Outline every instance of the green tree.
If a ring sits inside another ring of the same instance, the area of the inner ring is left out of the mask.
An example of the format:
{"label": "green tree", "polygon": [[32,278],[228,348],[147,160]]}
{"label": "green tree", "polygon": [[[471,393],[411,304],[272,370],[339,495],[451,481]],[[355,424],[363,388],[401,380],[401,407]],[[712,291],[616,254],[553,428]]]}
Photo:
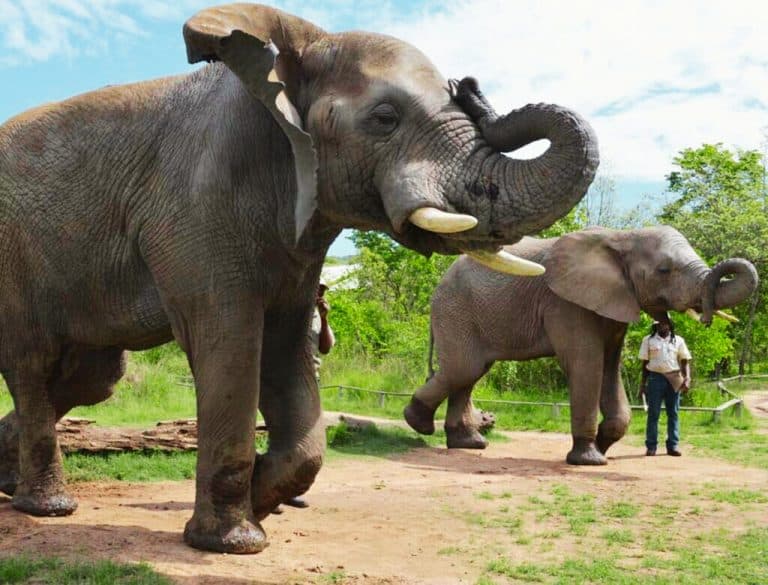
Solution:
{"label": "green tree", "polygon": [[[705,144],[698,148],[685,149],[673,160],[677,169],[667,176],[668,190],[676,198],[664,206],[659,217],[661,221],[678,229],[684,234],[705,260],[712,264],[730,257],[742,257],[751,261],[762,274],[768,266],[768,194],[766,187],[766,161],[761,152],[754,150],[731,150],[720,144]],[[762,282],[751,303],[745,303],[734,310],[743,322],[733,327],[739,341],[739,372],[743,373],[747,364],[751,366],[755,353],[755,339],[765,339],[767,288]]]}

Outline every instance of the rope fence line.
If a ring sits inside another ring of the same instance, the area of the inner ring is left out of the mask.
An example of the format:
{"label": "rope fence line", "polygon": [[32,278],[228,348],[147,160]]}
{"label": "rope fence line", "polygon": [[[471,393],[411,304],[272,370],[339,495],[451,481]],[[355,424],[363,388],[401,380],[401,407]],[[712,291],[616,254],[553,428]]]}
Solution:
{"label": "rope fence line", "polygon": [[[716,384],[722,395],[732,397],[727,401],[715,407],[680,406],[680,410],[690,412],[711,412],[714,422],[720,421],[723,413],[732,408],[736,417],[741,417],[744,405],[742,398],[727,388],[725,382],[737,380],[741,382],[746,378],[768,378],[768,374],[752,374],[732,377],[718,380]],[[336,389],[339,398],[343,398],[347,390],[378,395],[378,405],[383,408],[388,397],[411,397],[413,393],[403,392],[396,392],[343,385],[326,385],[320,387],[320,390]],[[570,407],[569,402],[517,401],[510,400],[473,398],[473,402],[480,404],[496,404],[514,406],[546,406],[550,408],[554,418],[559,417],[561,409]],[[634,411],[643,411],[647,409],[642,405],[631,404],[630,408]],[[666,409],[662,404],[662,410]]]}

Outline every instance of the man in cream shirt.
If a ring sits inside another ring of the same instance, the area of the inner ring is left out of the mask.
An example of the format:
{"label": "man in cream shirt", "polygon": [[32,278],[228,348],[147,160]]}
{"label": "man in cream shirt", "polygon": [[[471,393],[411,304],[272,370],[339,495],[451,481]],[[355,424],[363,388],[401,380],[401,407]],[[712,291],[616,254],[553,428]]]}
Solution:
{"label": "man in cream shirt", "polygon": [[678,449],[680,393],[688,390],[690,386],[690,365],[691,355],[683,338],[674,334],[674,326],[670,321],[653,322],[650,335],[645,336],[640,346],[639,357],[642,361],[641,393],[647,397],[648,409],[646,432],[646,456],[655,456],[658,440],[658,424],[662,402],[664,402],[667,415],[667,437],[666,446],[668,455],[680,457],[681,453]]}

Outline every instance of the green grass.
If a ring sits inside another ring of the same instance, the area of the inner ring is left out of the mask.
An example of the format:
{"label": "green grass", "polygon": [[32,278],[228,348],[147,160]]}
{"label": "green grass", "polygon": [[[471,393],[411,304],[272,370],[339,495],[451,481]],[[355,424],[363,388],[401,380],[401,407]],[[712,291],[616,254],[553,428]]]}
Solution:
{"label": "green grass", "polygon": [[76,453],[67,455],[64,459],[64,467],[68,481],[122,481],[135,482],[168,481],[191,479],[195,477],[196,452],[173,452],[147,451],[145,452],[129,452],[98,454],[90,454]]}
{"label": "green grass", "polygon": [[5,584],[27,583],[61,585],[171,585],[171,580],[154,572],[149,566],[142,564],[137,565],[119,564],[108,561],[89,562],[77,561],[65,561],[54,558],[13,557],[0,560],[0,583]]}
{"label": "green grass", "polygon": [[665,584],[697,585],[702,583],[713,584],[735,584],[756,585],[768,582],[768,563],[764,562],[768,547],[768,529],[760,528],[737,534],[721,532],[690,538],[686,544],[675,548],[670,548],[662,555],[644,553],[639,560],[614,555],[609,558],[600,555],[587,559],[568,559],[554,563],[529,562],[517,563],[505,557],[500,557],[488,562],[485,577],[500,576],[519,582],[528,582],[570,584],[595,583],[616,585]]}

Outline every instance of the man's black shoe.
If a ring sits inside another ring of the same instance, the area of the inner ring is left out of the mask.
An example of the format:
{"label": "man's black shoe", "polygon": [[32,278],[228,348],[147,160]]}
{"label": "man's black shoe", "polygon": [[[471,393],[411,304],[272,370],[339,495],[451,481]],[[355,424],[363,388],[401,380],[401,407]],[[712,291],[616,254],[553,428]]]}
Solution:
{"label": "man's black shoe", "polygon": [[645,456],[655,456],[656,454],[656,449],[647,449]]}
{"label": "man's black shoe", "polygon": [[682,453],[678,450],[675,448],[671,448],[673,449],[667,449],[667,454],[670,456],[678,457],[682,456]]}

